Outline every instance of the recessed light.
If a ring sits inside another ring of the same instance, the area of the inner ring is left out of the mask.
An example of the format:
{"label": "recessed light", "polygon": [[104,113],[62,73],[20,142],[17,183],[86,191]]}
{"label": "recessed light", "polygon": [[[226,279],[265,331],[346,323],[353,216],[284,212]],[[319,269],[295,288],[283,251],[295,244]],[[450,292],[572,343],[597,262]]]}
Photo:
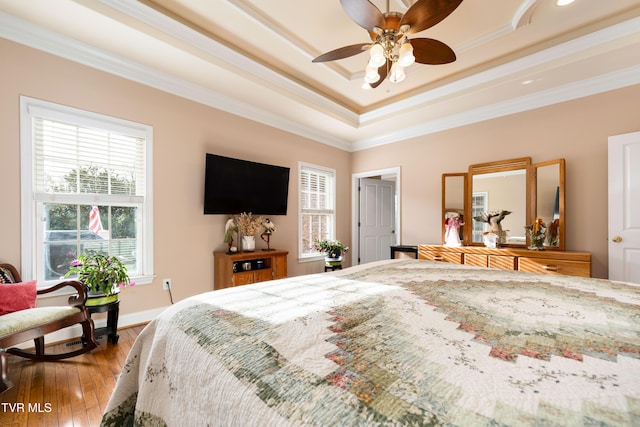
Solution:
{"label": "recessed light", "polygon": [[557,0],[556,4],[559,6],[565,6],[570,4],[574,2],[576,0]]}

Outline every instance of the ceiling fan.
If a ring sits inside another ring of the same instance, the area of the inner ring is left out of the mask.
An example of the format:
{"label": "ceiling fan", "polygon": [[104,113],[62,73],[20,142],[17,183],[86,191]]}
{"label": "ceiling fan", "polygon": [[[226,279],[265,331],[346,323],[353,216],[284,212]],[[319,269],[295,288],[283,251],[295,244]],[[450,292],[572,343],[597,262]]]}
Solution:
{"label": "ceiling fan", "polygon": [[370,59],[365,71],[365,85],[374,88],[378,86],[388,77],[391,82],[398,83],[405,78],[404,68],[415,62],[433,65],[450,63],[457,59],[453,50],[443,42],[429,38],[415,38],[410,40],[407,36],[432,27],[446,18],[461,4],[463,0],[418,0],[409,8],[405,14],[389,11],[389,0],[386,1],[387,12],[383,14],[377,7],[368,0],[339,0],[350,19],[368,31],[373,43],[364,43],[346,46],[328,52],[313,59],[313,63],[339,60],[370,50]]}

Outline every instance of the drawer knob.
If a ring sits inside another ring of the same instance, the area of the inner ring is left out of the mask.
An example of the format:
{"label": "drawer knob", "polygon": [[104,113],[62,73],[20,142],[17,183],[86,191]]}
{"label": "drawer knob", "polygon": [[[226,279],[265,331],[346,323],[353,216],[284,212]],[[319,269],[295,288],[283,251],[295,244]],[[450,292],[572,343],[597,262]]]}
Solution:
{"label": "drawer knob", "polygon": [[613,242],[618,243],[622,241],[622,237],[620,236],[614,236],[612,239]]}
{"label": "drawer knob", "polygon": [[443,256],[439,255],[437,255],[433,257],[434,261],[443,261]]}
{"label": "drawer knob", "polygon": [[558,269],[557,265],[545,265],[543,268],[544,270],[553,272],[557,272],[558,270]]}

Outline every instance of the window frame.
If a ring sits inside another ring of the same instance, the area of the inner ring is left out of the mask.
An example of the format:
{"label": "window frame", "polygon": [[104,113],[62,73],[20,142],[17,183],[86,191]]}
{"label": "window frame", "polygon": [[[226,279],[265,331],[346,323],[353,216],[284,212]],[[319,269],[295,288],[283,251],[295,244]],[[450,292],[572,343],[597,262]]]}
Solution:
{"label": "window frame", "polygon": [[303,237],[304,233],[303,226],[303,215],[308,213],[302,205],[302,174],[306,171],[313,171],[324,175],[330,177],[331,181],[330,185],[331,187],[327,194],[327,200],[331,207],[322,209],[314,209],[313,211],[326,214],[330,216],[329,236],[326,238],[335,241],[336,237],[336,171],[335,169],[304,162],[298,162],[298,261],[303,262],[316,261],[325,258],[323,254],[319,252],[304,253],[303,242]]}
{"label": "window frame", "polygon": [[48,287],[60,280],[46,280],[38,275],[45,273],[42,254],[44,247],[44,234],[42,222],[37,220],[42,214],[45,203],[62,203],[104,205],[131,205],[126,202],[114,202],[112,195],[99,195],[91,194],[83,195],[48,194],[37,201],[35,196],[34,169],[35,144],[33,132],[33,119],[37,117],[66,122],[74,125],[97,128],[142,138],[145,142],[144,167],[145,190],[142,201],[134,204],[142,208],[139,214],[140,222],[137,235],[140,241],[138,245],[142,253],[138,261],[140,268],[140,274],[131,275],[131,279],[138,284],[150,284],[153,279],[153,151],[153,130],[151,126],[24,96],[20,96],[21,196],[21,271],[24,280],[38,280],[38,288]]}

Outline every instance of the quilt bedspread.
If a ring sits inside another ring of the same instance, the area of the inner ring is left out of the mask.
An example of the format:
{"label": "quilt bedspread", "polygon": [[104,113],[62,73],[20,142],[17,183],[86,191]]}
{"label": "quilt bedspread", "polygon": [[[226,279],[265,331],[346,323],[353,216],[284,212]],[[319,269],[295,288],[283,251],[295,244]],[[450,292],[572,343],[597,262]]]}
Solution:
{"label": "quilt bedspread", "polygon": [[101,423],[105,426],[137,425],[202,426],[388,426],[587,425],[640,426],[640,286],[601,280],[492,270],[415,260],[389,260],[327,273],[302,276],[202,294],[172,306],[144,329],[132,348]]}

